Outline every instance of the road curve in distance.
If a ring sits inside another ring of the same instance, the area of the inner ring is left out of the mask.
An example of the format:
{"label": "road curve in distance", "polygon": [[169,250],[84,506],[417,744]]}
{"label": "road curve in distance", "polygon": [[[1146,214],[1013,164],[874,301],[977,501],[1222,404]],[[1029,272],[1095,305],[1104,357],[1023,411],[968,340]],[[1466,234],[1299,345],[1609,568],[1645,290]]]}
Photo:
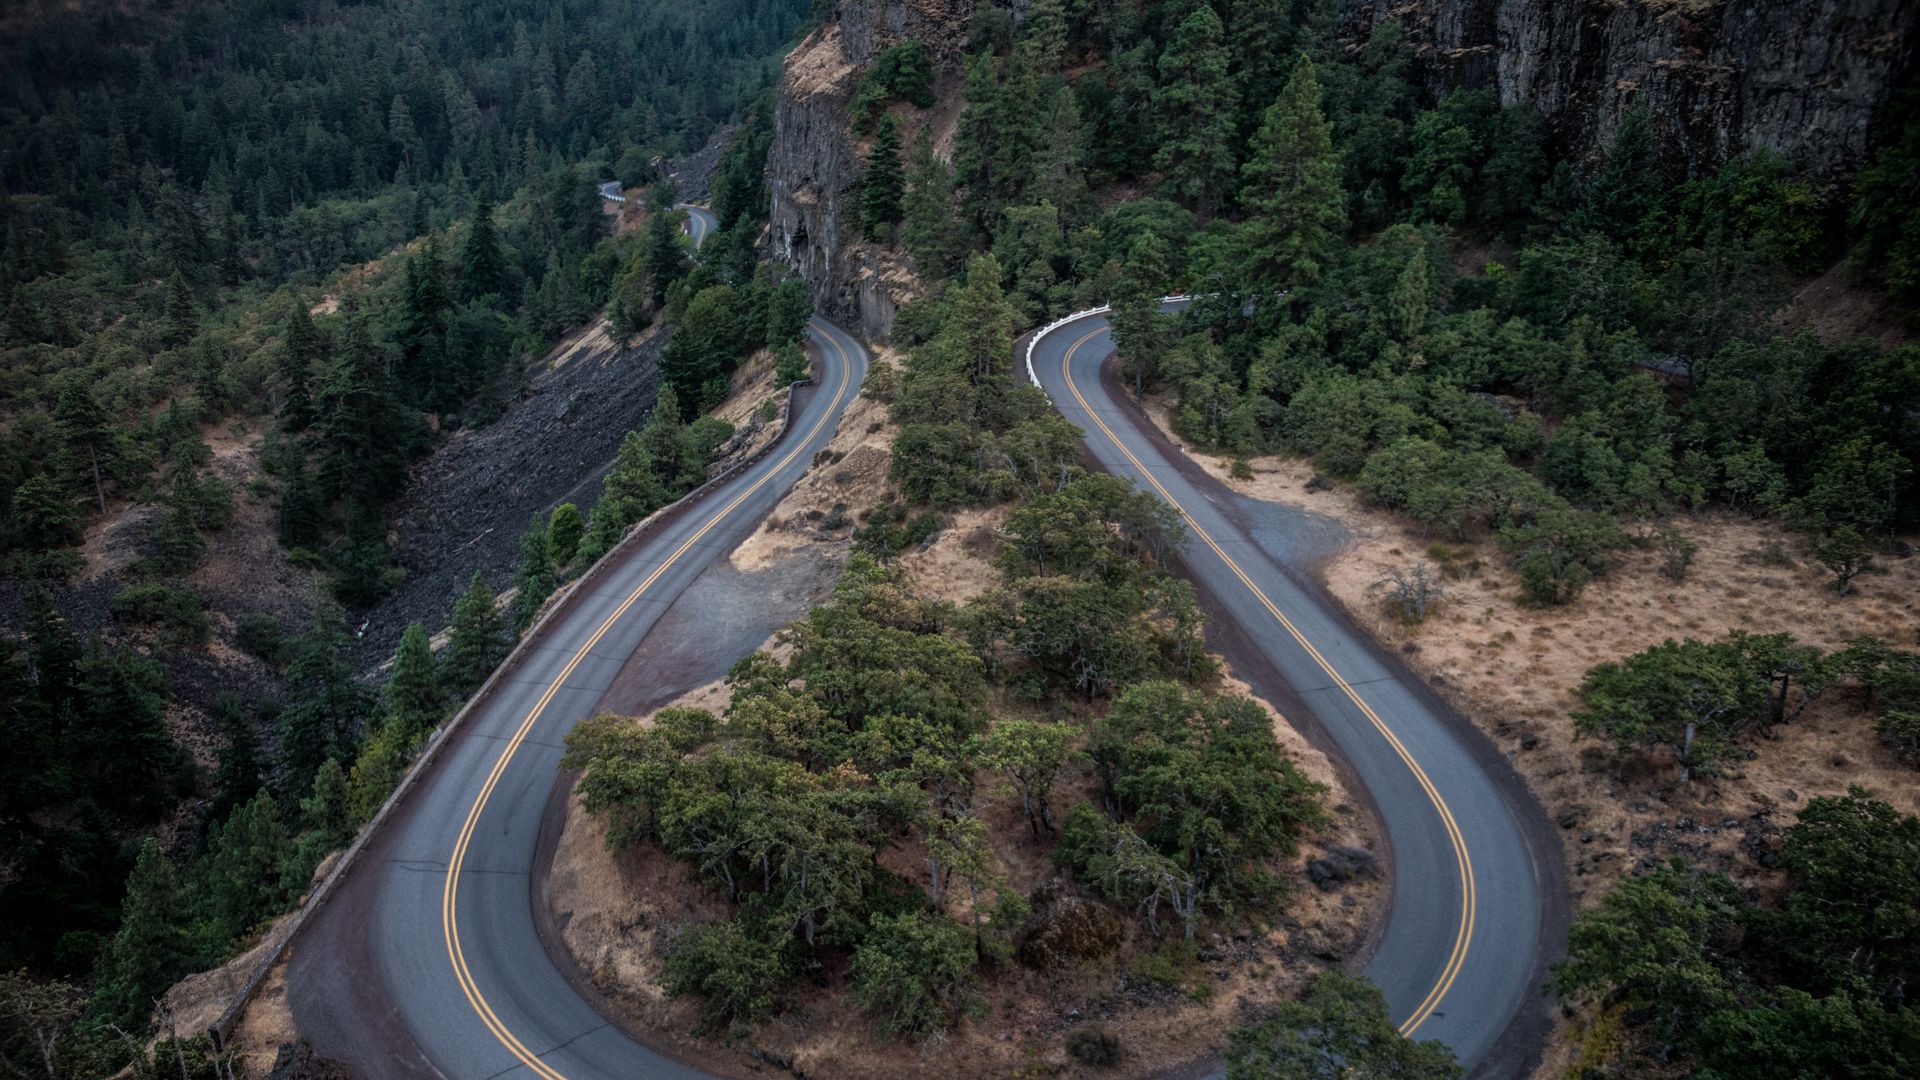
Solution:
{"label": "road curve in distance", "polygon": [[679,207],[687,212],[686,230],[696,250],[702,246],[705,240],[717,227],[717,218],[710,210],[690,203],[680,203]]}
{"label": "road curve in distance", "polygon": [[817,376],[783,438],[767,456],[670,518],[544,624],[523,660],[469,716],[386,827],[292,951],[287,990],[299,1028],[323,1055],[341,1058],[370,1076],[539,1077],[545,1080],[685,1080],[704,1075],[633,1041],[608,1022],[555,965],[537,931],[533,878],[536,842],[568,729],[587,715],[659,617],[711,562],[735,548],[803,474],[833,434],[866,374],[868,354],[848,333],[817,317],[807,327]]}
{"label": "road curve in distance", "polygon": [[1537,1051],[1544,960],[1556,946],[1562,907],[1558,852],[1541,810],[1489,742],[1339,614],[1320,592],[1304,587],[1250,540],[1244,529],[1202,488],[1211,482],[1179,467],[1164,439],[1148,436],[1137,408],[1119,403],[1101,377],[1101,366],[1114,352],[1103,312],[1097,310],[1046,328],[1031,343],[1030,372],[1065,418],[1079,426],[1099,466],[1159,495],[1181,514],[1190,534],[1182,560],[1197,583],[1279,675],[1362,785],[1381,819],[1392,858],[1390,911],[1364,973],[1383,989],[1394,1021],[1410,1036],[1446,1042],[1464,1065],[1487,1075],[1515,1075]]}

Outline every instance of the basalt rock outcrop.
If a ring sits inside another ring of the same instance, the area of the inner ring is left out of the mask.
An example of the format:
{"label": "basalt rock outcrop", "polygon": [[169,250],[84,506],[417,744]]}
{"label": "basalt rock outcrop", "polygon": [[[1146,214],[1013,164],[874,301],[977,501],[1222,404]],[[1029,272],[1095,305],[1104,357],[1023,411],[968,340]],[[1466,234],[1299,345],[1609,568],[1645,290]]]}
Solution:
{"label": "basalt rock outcrop", "polygon": [[1812,174],[1849,174],[1867,158],[1875,112],[1915,59],[1920,0],[1385,0],[1342,0],[1340,26],[1344,37],[1361,41],[1380,22],[1397,17],[1418,47],[1423,76],[1434,91],[1460,86],[1493,89],[1506,106],[1529,101],[1544,114],[1563,147],[1588,158],[1603,152],[1630,103],[1643,97],[1651,111],[1663,158],[1674,176],[1700,175],[1745,152],[1763,149],[1783,152]]}
{"label": "basalt rock outcrop", "polygon": [[871,340],[885,340],[891,329],[895,309],[912,287],[912,278],[897,254],[860,242],[857,221],[851,209],[863,157],[848,130],[848,109],[862,70],[883,48],[911,40],[923,41],[950,84],[966,42],[974,0],[841,0],[831,18],[807,37],[787,58],[774,108],[773,137],[768,159],[772,240],[777,255],[799,270],[819,311],[855,326]]}

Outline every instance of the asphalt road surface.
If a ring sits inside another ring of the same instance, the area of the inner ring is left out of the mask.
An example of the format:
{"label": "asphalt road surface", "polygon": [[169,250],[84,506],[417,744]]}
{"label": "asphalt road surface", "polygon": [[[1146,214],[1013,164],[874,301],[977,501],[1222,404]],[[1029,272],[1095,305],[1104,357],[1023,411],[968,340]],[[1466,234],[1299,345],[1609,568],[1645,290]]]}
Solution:
{"label": "asphalt road surface", "polygon": [[[711,562],[734,549],[809,467],[861,386],[869,357],[845,331],[816,318],[807,328],[815,359],[815,386],[800,399],[786,435],[767,456],[701,499],[672,513],[650,536],[576,594],[540,629],[526,657],[469,716],[322,910],[295,943],[288,965],[288,993],[298,1028],[324,1056],[341,1059],[367,1077],[689,1078],[701,1075],[623,1036],[554,966],[535,923],[533,870],[537,840],[568,730],[587,715],[658,619]],[[696,242],[712,227],[711,214],[690,208]]]}
{"label": "asphalt road surface", "polygon": [[1030,351],[1030,374],[1068,420],[1083,428],[1086,445],[1101,467],[1158,494],[1184,517],[1189,535],[1182,562],[1211,604],[1278,678],[1283,706],[1344,763],[1365,790],[1385,829],[1391,860],[1391,909],[1364,973],[1381,987],[1402,1033],[1449,1044],[1463,1064],[1489,1077],[1519,1075],[1539,1049],[1545,1006],[1539,989],[1545,964],[1563,934],[1564,908],[1557,845],[1542,811],[1492,744],[1338,613],[1320,590],[1299,581],[1251,539],[1230,495],[1169,445],[1101,371],[1113,348],[1104,316],[1092,313],[1041,332]]}

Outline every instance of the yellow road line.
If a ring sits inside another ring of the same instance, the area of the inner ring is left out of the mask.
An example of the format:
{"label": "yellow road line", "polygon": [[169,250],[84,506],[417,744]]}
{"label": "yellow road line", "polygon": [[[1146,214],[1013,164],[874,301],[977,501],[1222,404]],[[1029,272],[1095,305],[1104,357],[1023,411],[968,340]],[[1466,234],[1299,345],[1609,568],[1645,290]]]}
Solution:
{"label": "yellow road line", "polygon": [[808,432],[781,461],[706,522],[633,590],[568,662],[516,730],[493,767],[464,822],[450,859],[442,897],[443,930],[450,957],[463,992],[482,1022],[512,1055],[546,1080],[566,1080],[530,1050],[500,1021],[474,980],[465,961],[458,930],[457,888],[465,857],[479,818],[503,773],[535,723],[584,657],[670,567],[735,509],[794,460],[832,416],[848,385],[851,365],[847,353],[832,334],[821,335],[842,360],[842,373],[833,399]]}
{"label": "yellow road line", "polygon": [[1472,937],[1477,911],[1477,899],[1470,856],[1461,831],[1446,802],[1416,759],[1392,730],[1268,596],[1129,450],[1085,399],[1072,376],[1071,361],[1078,349],[1107,330],[1103,326],[1084,335],[1070,345],[1063,357],[1062,370],[1069,391],[1089,417],[1169,505],[1178,512],[1195,535],[1199,536],[1278,622],[1372,723],[1415,777],[1439,815],[1455,853],[1463,892],[1461,919],[1450,956],[1438,980],[1399,1028],[1402,1035],[1411,1035],[1435,1010],[1458,976]]}

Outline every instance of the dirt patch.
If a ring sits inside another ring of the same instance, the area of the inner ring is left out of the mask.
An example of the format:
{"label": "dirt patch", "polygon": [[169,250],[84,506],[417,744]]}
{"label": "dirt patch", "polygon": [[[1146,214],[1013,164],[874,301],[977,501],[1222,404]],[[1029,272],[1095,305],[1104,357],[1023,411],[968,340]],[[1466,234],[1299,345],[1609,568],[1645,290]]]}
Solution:
{"label": "dirt patch", "polygon": [[898,560],[912,588],[918,593],[957,604],[962,604],[1000,583],[1000,575],[989,562],[997,548],[997,531],[1009,511],[1008,505],[982,509],[967,509],[948,515],[940,530],[922,547],[903,553]]}
{"label": "dirt patch", "polygon": [[[861,515],[887,497],[891,489],[888,475],[894,430],[885,405],[862,395],[849,404],[831,441],[817,454],[813,466],[768,515],[757,530],[729,555],[736,568],[749,571],[764,569],[804,547],[821,543],[847,549]],[[874,364],[887,362],[877,357]]]}
{"label": "dirt patch", "polygon": [[1860,282],[1846,261],[1842,260],[1824,273],[1799,287],[1788,305],[1776,314],[1773,321],[1783,331],[1807,328],[1828,345],[1859,337],[1869,337],[1888,350],[1910,343],[1914,336],[1908,323],[1888,300],[1885,291]]}

